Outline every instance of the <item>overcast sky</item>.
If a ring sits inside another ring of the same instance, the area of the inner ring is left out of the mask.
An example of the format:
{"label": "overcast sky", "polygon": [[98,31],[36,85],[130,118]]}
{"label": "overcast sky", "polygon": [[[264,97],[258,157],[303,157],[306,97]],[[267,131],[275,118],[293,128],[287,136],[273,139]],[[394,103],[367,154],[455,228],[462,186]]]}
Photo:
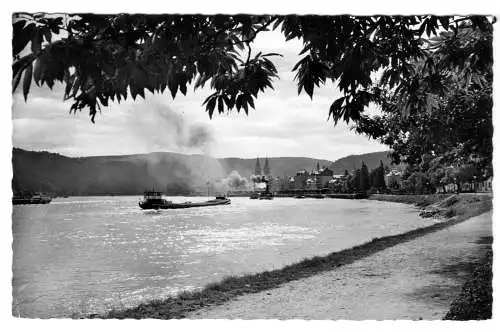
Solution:
{"label": "overcast sky", "polygon": [[248,115],[233,113],[215,116],[211,121],[201,104],[210,93],[209,89],[194,91],[190,88],[186,97],[180,94],[173,101],[168,91],[162,95],[146,94],[146,101],[140,97],[135,101],[130,99],[125,102],[112,104],[96,117],[96,124],[91,123],[88,114],[84,111],[75,115],[69,115],[70,102],[62,102],[63,92],[60,86],[51,91],[46,87],[40,88],[32,87],[32,92],[26,104],[19,89],[14,95],[13,110],[13,146],[31,150],[43,150],[60,153],[69,156],[110,155],[167,151],[185,153],[204,153],[216,157],[230,157],[253,158],[260,156],[299,156],[335,160],[347,155],[386,150],[385,146],[352,132],[344,122],[334,126],[333,120],[327,121],[329,106],[339,95],[338,90],[331,84],[316,91],[312,101],[305,93],[297,96],[297,88],[291,70],[299,58],[301,43],[297,41],[286,42],[279,32],[269,32],[259,35],[252,50],[272,51],[283,54],[284,58],[275,58],[280,77],[274,84],[275,89],[261,94],[255,102],[256,110],[251,110]]}

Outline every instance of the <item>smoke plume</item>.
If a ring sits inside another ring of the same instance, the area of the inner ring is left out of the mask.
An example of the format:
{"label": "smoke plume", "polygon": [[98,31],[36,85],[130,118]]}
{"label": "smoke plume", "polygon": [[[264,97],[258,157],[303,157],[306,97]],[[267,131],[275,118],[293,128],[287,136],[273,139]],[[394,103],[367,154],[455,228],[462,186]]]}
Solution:
{"label": "smoke plume", "polygon": [[249,183],[247,178],[246,177],[242,177],[236,170],[233,170],[228,176],[225,180],[225,182],[229,188],[234,189],[242,189],[247,190],[248,188]]}
{"label": "smoke plume", "polygon": [[210,154],[211,147],[215,142],[214,136],[209,123],[195,121],[187,115],[185,116],[182,112],[174,110],[157,96],[150,95],[147,99],[143,101],[140,107],[134,105],[130,105],[126,112],[123,113],[123,119],[117,119],[127,127],[129,137],[132,137],[136,146],[143,152],[156,152],[165,151],[191,154],[195,153],[200,154]]}
{"label": "smoke plume", "polygon": [[188,185],[194,190],[201,190],[206,187],[206,181],[225,176],[223,169],[217,160],[206,156],[210,154],[211,148],[216,142],[209,123],[197,122],[190,121],[188,116],[185,116],[180,112],[174,110],[157,97],[149,95],[150,98],[143,102],[144,106],[140,108],[130,108],[125,115],[128,119],[127,123],[134,123],[129,128],[130,134],[141,147],[144,152],[172,152],[184,154],[197,154],[196,158],[188,158],[183,156],[173,157],[167,157],[162,154],[149,154],[147,161],[147,173],[156,180],[157,185],[166,185],[173,182]]}

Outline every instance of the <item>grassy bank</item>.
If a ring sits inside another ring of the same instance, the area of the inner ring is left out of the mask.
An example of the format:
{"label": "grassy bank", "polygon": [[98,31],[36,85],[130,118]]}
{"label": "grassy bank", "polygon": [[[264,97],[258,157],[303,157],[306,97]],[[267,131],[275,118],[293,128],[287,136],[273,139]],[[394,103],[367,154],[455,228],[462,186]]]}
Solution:
{"label": "grassy bank", "polygon": [[376,238],[369,242],[325,256],[310,258],[283,268],[250,275],[228,277],[217,283],[210,284],[201,290],[190,292],[185,292],[174,297],[142,304],[136,307],[124,310],[114,310],[103,316],[93,315],[89,318],[134,318],[138,319],[145,318],[172,319],[185,318],[188,313],[208,306],[219,305],[241,295],[266,291],[291,281],[309,277],[318,273],[331,270],[369,256],[388,248],[454,225],[491,209],[491,198],[486,196],[470,197],[460,196],[458,200],[445,209],[454,209],[454,216],[441,223],[437,223],[398,235]]}
{"label": "grassy bank", "polygon": [[457,299],[453,302],[449,311],[444,318],[446,320],[483,320],[492,318],[492,304],[493,300],[492,273],[493,253],[491,245],[493,239],[491,236],[488,240],[488,248],[480,262],[475,264],[473,273],[464,285],[461,293]]}
{"label": "grassy bank", "polygon": [[425,207],[432,204],[439,202],[451,196],[453,194],[443,194],[421,195],[401,195],[379,194],[373,194],[367,199],[373,200],[386,201],[400,203],[413,204],[419,207]]}

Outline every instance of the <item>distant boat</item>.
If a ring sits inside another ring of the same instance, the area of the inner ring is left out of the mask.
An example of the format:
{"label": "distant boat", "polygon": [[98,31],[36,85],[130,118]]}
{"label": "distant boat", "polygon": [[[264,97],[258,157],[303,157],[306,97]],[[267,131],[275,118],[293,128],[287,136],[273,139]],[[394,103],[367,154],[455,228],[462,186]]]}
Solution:
{"label": "distant boat", "polygon": [[231,200],[224,195],[216,196],[215,199],[202,202],[192,202],[174,203],[171,201],[166,200],[162,198],[162,192],[150,191],[149,192],[145,192],[143,200],[139,202],[139,206],[143,209],[180,209],[196,207],[202,207],[222,205],[227,205],[231,203]]}
{"label": "distant boat", "polygon": [[299,199],[310,198],[322,199],[326,198],[326,196],[322,194],[309,194],[305,195],[297,195],[293,197]]}
{"label": "distant boat", "polygon": [[250,195],[250,199],[259,199],[259,193],[255,192]]}
{"label": "distant boat", "polygon": [[51,202],[52,198],[48,196],[41,193],[37,193],[30,195],[31,194],[27,194],[20,196],[13,196],[12,201],[13,205],[36,204],[47,204]]}
{"label": "distant boat", "polygon": [[259,200],[272,200],[274,199],[274,195],[270,192],[261,192],[259,196]]}

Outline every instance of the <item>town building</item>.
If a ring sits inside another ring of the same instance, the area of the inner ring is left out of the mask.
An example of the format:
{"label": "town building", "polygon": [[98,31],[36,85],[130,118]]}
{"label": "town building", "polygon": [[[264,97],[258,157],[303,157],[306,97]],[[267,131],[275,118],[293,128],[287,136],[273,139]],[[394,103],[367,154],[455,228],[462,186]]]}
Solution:
{"label": "town building", "polygon": [[[460,182],[460,192],[475,192],[488,193],[492,192],[492,176],[484,180],[476,182],[472,181],[468,182]],[[454,193],[459,191],[459,187],[457,183],[451,182],[452,183],[447,183],[443,185],[436,188],[436,193]]]}
{"label": "town building", "polygon": [[493,178],[491,177],[489,177],[489,178],[476,184],[477,185],[475,189],[476,189],[477,192],[492,192],[492,182]]}
{"label": "town building", "polygon": [[298,172],[297,172],[294,178],[294,189],[297,190],[301,190],[306,189],[306,182],[310,177],[310,173],[306,170],[302,170]]}
{"label": "town building", "polygon": [[343,174],[339,174],[337,175],[333,175],[331,179],[329,180],[327,185],[329,189],[335,192],[340,192],[340,193],[349,191],[348,190],[348,175]]}
{"label": "town building", "polygon": [[328,188],[328,182],[332,179],[334,174],[332,170],[331,170],[326,167],[322,167],[324,168],[317,169],[317,174],[314,175],[317,189],[321,189]]}
{"label": "town building", "polygon": [[402,172],[396,169],[393,169],[384,175],[384,179],[387,187],[391,188],[392,187],[396,184],[399,188],[401,186],[402,176]]}

